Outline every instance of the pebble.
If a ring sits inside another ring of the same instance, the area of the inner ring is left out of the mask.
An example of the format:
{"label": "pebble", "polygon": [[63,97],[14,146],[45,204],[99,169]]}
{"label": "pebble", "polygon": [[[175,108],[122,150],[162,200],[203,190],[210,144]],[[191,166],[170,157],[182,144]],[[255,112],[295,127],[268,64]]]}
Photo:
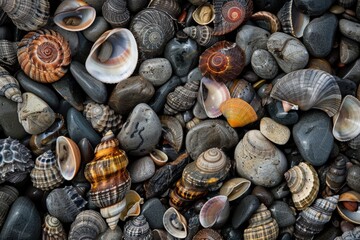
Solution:
{"label": "pebble", "polygon": [[295,111],[285,112],[283,108],[282,103],[279,101],[274,100],[269,104],[267,106],[268,113],[270,114],[271,119],[272,119],[280,124],[287,125],[292,125],[298,122],[299,117],[297,112]]}
{"label": "pebble", "polygon": [[118,226],[116,226],[114,230],[113,230],[109,228],[104,232],[97,236],[97,240],[118,240],[123,238],[123,233],[120,227]]}
{"label": "pebble", "polygon": [[149,179],[154,175],[155,171],[155,165],[152,159],[148,156],[144,156],[144,157],[134,160],[130,161],[129,165],[127,168],[130,174],[132,183],[137,183],[145,181]]}
{"label": "pebble", "polygon": [[356,96],[357,85],[352,81],[348,79],[346,79],[336,78],[337,83],[339,87],[341,94],[343,98],[347,95],[351,95]]}
{"label": "pebble", "polygon": [[162,229],[164,228],[163,223],[163,216],[166,210],[164,206],[158,198],[150,198],[142,205],[141,209],[141,214],[144,215],[147,220],[151,229]]}
{"label": "pebble", "polygon": [[316,16],[320,15],[324,13],[331,7],[335,0],[320,0],[322,1],[316,0],[294,0],[295,6],[302,12],[311,16]]}
{"label": "pebble", "polygon": [[360,166],[356,165],[352,165],[348,170],[347,176],[346,178],[346,182],[348,186],[357,192],[360,192]]}
{"label": "pebble", "polygon": [[92,42],[96,42],[97,39],[106,31],[110,29],[110,25],[107,22],[104,17],[98,17],[100,16],[96,17],[93,23],[87,28],[82,32],[85,38],[90,41]]}
{"label": "pebble", "polygon": [[358,85],[360,82],[360,58],[356,60],[356,61],[349,65],[339,71],[338,77],[348,79],[353,81]]}
{"label": "pebble", "polygon": [[126,151],[127,154],[137,156],[143,156],[149,153],[154,150],[156,145],[160,139],[162,126],[158,116],[148,105],[144,103],[140,103],[134,108],[132,112],[127,119],[122,128],[120,132],[117,136],[120,142],[121,148]]}
{"label": "pebble", "polygon": [[320,17],[312,20],[305,28],[303,35],[303,42],[310,54],[314,57],[325,57],[331,52],[335,36],[337,30],[338,22],[337,18],[334,14],[326,13]]}
{"label": "pebble", "polygon": [[280,227],[284,227],[289,226],[294,224],[296,220],[293,212],[289,206],[285,202],[281,201],[276,201],[270,206],[269,210],[271,211],[272,215],[275,219]]}
{"label": "pebble", "polygon": [[232,221],[232,225],[235,229],[238,228],[249,219],[253,214],[259,207],[260,206],[260,202],[258,198],[253,195],[249,195],[244,198],[241,201],[236,207],[234,211],[233,210]]}
{"label": "pebble", "polygon": [[278,123],[272,119],[267,117],[265,117],[261,119],[260,124],[260,132],[268,139],[274,143],[279,145],[283,145],[287,143],[290,138],[291,133],[289,128],[288,127]]}
{"label": "pebble", "polygon": [[274,200],[274,196],[273,195],[267,188],[260,186],[255,186],[251,194],[255,196],[259,199],[261,203],[263,203],[268,207],[270,207],[272,204]]}
{"label": "pebble", "polygon": [[290,193],[290,191],[288,187],[286,182],[282,182],[277,186],[270,189],[275,199],[281,199],[287,197]]}
{"label": "pebble", "polygon": [[6,138],[7,137],[9,136],[15,139],[23,139],[27,134],[24,128],[20,123],[18,119],[17,107],[17,103],[13,102],[13,101],[6,98],[7,97],[0,96],[0,125],[1,133],[2,131]]}
{"label": "pebble", "polygon": [[341,19],[339,22],[339,27],[340,31],[344,36],[349,38],[358,42],[360,42],[360,23],[358,23],[345,19]]}
{"label": "pebble", "polygon": [[360,50],[359,45],[357,42],[345,37],[342,37],[340,43],[340,62],[344,64],[346,64],[350,63],[358,58],[360,54]]}
{"label": "pebble", "polygon": [[275,59],[274,58],[267,50],[262,49],[258,49],[253,52],[251,59],[251,65],[254,72],[260,77],[266,79],[273,79],[278,73],[278,66]]}
{"label": "pebble", "polygon": [[148,59],[141,63],[140,67],[139,68],[139,75],[141,76],[150,82],[154,86],[160,86],[170,79],[172,75],[172,70],[171,63],[165,58],[151,58],[153,59]]}
{"label": "pebble", "polygon": [[331,120],[325,112],[318,110],[312,110],[304,113],[298,123],[295,124],[292,131],[294,141],[300,153],[303,158],[314,166],[320,166],[324,164],[328,159],[334,142],[334,138],[332,134],[332,124]]}

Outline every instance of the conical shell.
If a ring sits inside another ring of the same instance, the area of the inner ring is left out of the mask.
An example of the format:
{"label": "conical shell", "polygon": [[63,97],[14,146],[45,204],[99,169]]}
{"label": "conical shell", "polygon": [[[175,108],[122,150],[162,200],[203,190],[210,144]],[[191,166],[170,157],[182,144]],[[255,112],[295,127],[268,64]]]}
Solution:
{"label": "conical shell", "polygon": [[297,210],[302,210],[309,206],[313,203],[317,196],[319,189],[319,180],[318,175],[314,168],[308,163],[301,162],[298,166],[295,166],[288,170],[284,175],[288,186],[292,194],[292,198],[295,206]]}
{"label": "conical shell", "polygon": [[81,156],[79,148],[75,142],[71,139],[63,136],[59,136],[56,141],[56,153],[58,166],[60,170],[60,172],[64,179],[68,180],[72,180],[74,178],[78,171],[80,167],[81,160]]}
{"label": "conical shell", "polygon": [[102,8],[102,14],[106,21],[110,23],[111,24],[113,28],[118,27],[124,27],[128,25],[130,18],[130,13],[128,9],[127,8],[127,1],[125,0],[107,0],[103,3]]}
{"label": "conical shell", "polygon": [[99,213],[93,210],[85,210],[78,214],[75,220],[71,225],[69,235],[69,240],[90,239],[96,239],[97,236],[101,233],[105,231],[106,231],[107,227],[106,223]]}
{"label": "conical shell", "polygon": [[153,239],[153,235],[149,225],[146,219],[143,215],[139,215],[139,216],[133,219],[126,222],[124,228],[124,240],[149,240]]}
{"label": "conical shell", "polygon": [[15,42],[11,42],[7,40],[0,40],[0,63],[6,65],[10,67],[17,64],[17,55],[16,51],[17,49],[17,45]]}
{"label": "conical shell", "polygon": [[203,26],[199,25],[197,26],[192,26],[184,28],[183,31],[191,38],[195,40],[198,44],[202,46],[209,47],[219,40],[218,37],[212,36],[213,30],[212,28],[208,26]]}
{"label": "conical shell", "polygon": [[170,233],[173,237],[178,238],[185,238],[187,235],[187,222],[184,216],[180,213],[175,209],[175,208],[171,207],[166,211],[163,216],[163,223],[164,227],[168,233]]}
{"label": "conical shell", "polygon": [[66,240],[67,238],[66,232],[61,223],[57,218],[52,216],[48,214],[48,215],[45,216],[45,220],[43,226],[42,240]]}
{"label": "conical shell", "polygon": [[181,12],[181,8],[179,2],[176,0],[151,0],[148,6],[148,8],[152,8],[163,11],[164,12],[168,14],[173,18],[176,19],[179,15]]}
{"label": "conical shell", "polygon": [[344,184],[346,180],[347,172],[346,166],[347,160],[345,156],[340,154],[339,154],[335,161],[331,164],[329,169],[326,174],[326,185],[331,189],[335,191],[338,191]]}
{"label": "conical shell", "polygon": [[7,70],[0,66],[0,95],[12,100],[12,101],[17,102],[21,102],[23,101],[20,89],[19,82],[12,76],[10,74]]}
{"label": "conical shell", "polygon": [[227,100],[220,105],[220,110],[224,116],[227,120],[230,126],[234,128],[237,127],[243,127],[251,123],[255,122],[258,118],[256,113],[252,106],[245,101],[239,98],[232,98]]}

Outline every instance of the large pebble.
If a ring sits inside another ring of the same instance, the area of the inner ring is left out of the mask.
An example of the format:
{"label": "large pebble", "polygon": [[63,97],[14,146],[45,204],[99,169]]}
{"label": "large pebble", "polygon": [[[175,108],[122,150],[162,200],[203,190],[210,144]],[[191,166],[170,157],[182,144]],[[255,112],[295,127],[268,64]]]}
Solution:
{"label": "large pebble", "polygon": [[332,133],[332,125],[331,120],[325,112],[318,110],[313,110],[307,112],[303,114],[298,123],[295,124],[292,131],[294,141],[300,153],[303,158],[314,166],[321,166],[327,161],[333,146],[334,140]]}
{"label": "large pebble", "polygon": [[283,145],[287,143],[290,137],[291,133],[289,128],[288,127],[278,123],[272,119],[267,117],[265,117],[261,119],[260,124],[260,130],[263,135],[268,139],[274,143],[278,144],[279,145]]}
{"label": "large pebble", "polygon": [[272,79],[277,75],[278,71],[278,66],[276,61],[272,55],[266,50],[260,49],[258,49],[253,52],[251,59],[251,64],[252,68],[257,75],[262,78],[267,79]]}
{"label": "large pebble", "polygon": [[110,26],[108,22],[106,21],[104,17],[96,17],[93,23],[88,28],[83,31],[83,34],[85,38],[92,42],[96,42],[97,39],[106,31],[110,29]]}
{"label": "large pebble", "polygon": [[139,76],[133,76],[122,81],[118,83],[112,92],[110,96],[108,104],[116,113],[121,114],[128,114],[137,104],[142,103],[147,103],[151,98],[154,94],[155,90],[153,86],[150,82],[143,78]]}
{"label": "large pebble", "polygon": [[97,236],[97,240],[118,240],[123,238],[123,233],[120,227],[118,226],[117,225],[113,231],[111,228],[109,228],[104,232]]}
{"label": "large pebble", "polygon": [[356,61],[342,69],[341,71],[340,69],[338,76],[342,78],[348,79],[353,81],[358,85],[360,82],[360,59],[359,57]]}
{"label": "large pebble", "polygon": [[257,197],[260,201],[262,203],[267,207],[270,207],[272,204],[274,200],[274,197],[272,193],[268,188],[263,187],[258,185],[257,187],[256,185],[251,194]]}
{"label": "large pebble", "polygon": [[4,138],[9,136],[16,139],[20,139],[24,138],[27,134],[24,128],[20,123],[18,119],[17,107],[17,103],[14,102],[6,98],[7,97],[0,96],[0,127],[1,131],[5,134]]}
{"label": "large pebble", "polygon": [[40,239],[41,229],[41,220],[40,215],[35,206],[33,202],[26,197],[19,197],[13,204],[8,214],[8,216],[2,228],[0,235],[0,239],[5,240],[17,239],[26,240],[31,240]]}
{"label": "large pebble", "polygon": [[345,19],[341,19],[339,22],[339,27],[340,31],[344,36],[349,38],[358,42],[360,42],[360,23],[358,23]]}
{"label": "large pebble", "polygon": [[253,214],[259,207],[260,206],[260,202],[258,198],[253,195],[249,195],[244,198],[241,201],[236,207],[234,211],[233,210],[232,221],[232,225],[234,228],[238,228],[249,219]]}
{"label": "large pebble", "polygon": [[142,182],[147,180],[153,176],[155,172],[155,165],[152,159],[149,156],[145,156],[138,159],[131,161],[128,167],[128,170],[130,174],[132,183],[137,183]]}
{"label": "large pebble", "polygon": [[303,34],[303,42],[310,54],[315,57],[325,57],[331,52],[337,28],[338,22],[337,18],[334,14],[326,13],[320,17],[312,20],[306,27]]}
{"label": "large pebble", "polygon": [[147,220],[151,229],[160,229],[164,228],[163,225],[163,216],[166,210],[164,206],[158,198],[150,198],[142,205],[141,210],[141,214],[144,215]]}
{"label": "large pebble", "polygon": [[120,142],[122,149],[126,151],[130,155],[139,156],[143,156],[149,153],[154,149],[160,138],[162,128],[161,123],[157,115],[148,105],[144,103],[139,103],[133,110],[124,124],[120,132],[117,136]]}
{"label": "large pebble", "polygon": [[357,42],[345,37],[342,37],[340,43],[340,62],[344,64],[347,64],[355,60],[359,57],[360,53],[359,43],[357,43]]}
{"label": "large pebble", "polygon": [[148,59],[141,63],[139,70],[139,75],[141,76],[150,82],[155,86],[160,86],[166,82],[168,80],[169,80],[172,75],[172,68],[170,62],[165,58],[155,58],[151,59]]}
{"label": "large pebble", "polygon": [[291,125],[295,124],[298,120],[299,119],[298,114],[296,111],[285,112],[283,108],[282,103],[279,101],[272,101],[271,103],[267,105],[267,109],[269,114],[271,118],[272,119],[280,124],[287,125]]}
{"label": "large pebble", "polygon": [[294,0],[294,2],[297,8],[301,11],[311,16],[317,16],[322,14],[326,12],[332,5],[335,1],[336,0],[320,0],[322,1],[316,0]]}
{"label": "large pebble", "polygon": [[276,201],[270,206],[269,210],[271,211],[272,215],[275,219],[280,227],[284,227],[289,226],[294,224],[296,219],[295,218],[294,214],[290,207],[285,202],[281,201]]}
{"label": "large pebble", "polygon": [[202,121],[194,127],[190,129],[186,136],[186,149],[189,153],[192,159],[196,159],[201,153],[210,148],[215,147],[229,149],[233,147],[238,143],[239,139],[237,132],[224,120],[216,119],[218,120],[206,120]]}

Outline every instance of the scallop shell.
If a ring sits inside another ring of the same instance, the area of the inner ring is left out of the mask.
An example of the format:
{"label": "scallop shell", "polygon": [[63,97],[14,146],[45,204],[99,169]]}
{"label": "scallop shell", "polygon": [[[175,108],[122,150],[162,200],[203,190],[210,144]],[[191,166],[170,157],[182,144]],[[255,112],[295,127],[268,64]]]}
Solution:
{"label": "scallop shell", "polygon": [[323,110],[331,117],[337,113],[340,107],[341,99],[341,93],[334,77],[324,71],[312,69],[305,69],[303,70],[297,70],[286,75],[276,82],[272,89],[270,96],[275,99],[286,102],[298,106],[300,110],[306,111],[312,108]]}
{"label": "scallop shell", "polygon": [[15,102],[19,103],[23,101],[22,96],[20,89],[19,83],[7,70],[0,66],[0,95],[5,97]]}
{"label": "scallop shell", "polygon": [[353,202],[357,203],[357,207],[359,205],[360,201],[360,193],[353,191],[347,191],[349,192],[342,193],[339,197],[339,201],[337,206],[337,210],[341,217],[347,221],[351,222],[355,224],[360,224],[360,211],[358,207],[356,210],[357,211],[351,211],[347,209],[344,205],[344,202]]}
{"label": "scallop shell", "polygon": [[272,12],[262,11],[258,11],[251,16],[251,20],[255,22],[258,26],[272,33],[277,32],[281,30],[281,23],[277,16],[271,13]]}
{"label": "scallop shell", "polygon": [[60,172],[64,179],[68,180],[72,180],[74,178],[78,171],[80,167],[81,157],[79,148],[75,142],[71,139],[63,136],[59,136],[56,141],[56,150],[57,162]]}
{"label": "scallop shell", "polygon": [[196,8],[193,12],[192,15],[193,20],[200,25],[205,25],[209,24],[214,21],[215,17],[215,12],[214,7],[212,4],[208,3],[204,3]]}
{"label": "scallop shell", "polygon": [[220,110],[224,116],[227,120],[230,126],[234,128],[239,127],[243,127],[251,123],[255,122],[258,118],[256,113],[252,106],[245,101],[239,98],[232,98],[223,102],[220,106]]}
{"label": "scallop shell", "polygon": [[22,39],[18,45],[18,50],[17,52],[18,60],[24,73],[34,80],[43,83],[51,83],[56,81],[63,77],[67,71],[71,60],[71,51],[68,43],[61,34],[53,30],[48,29],[44,29],[27,33]]}
{"label": "scallop shell", "polygon": [[178,119],[176,118],[171,116],[163,115],[164,116],[160,116],[160,120],[162,127],[163,132],[163,137],[178,153],[181,149],[183,144],[183,140],[184,136],[183,129]]}
{"label": "scallop shell", "polygon": [[223,195],[227,196],[229,201],[232,201],[237,199],[244,195],[249,189],[251,185],[251,181],[248,180],[244,178],[233,178],[224,183],[220,189],[219,193],[222,195]]}
{"label": "scallop shell", "polygon": [[82,0],[64,0],[57,8],[54,14],[54,20],[55,24],[64,29],[68,31],[80,31],[84,30],[90,26],[94,22],[96,15],[95,9]]}
{"label": "scallop shell", "polygon": [[209,47],[215,43],[219,40],[219,38],[212,35],[213,31],[213,29],[212,28],[208,26],[202,26],[200,25],[196,26],[184,27],[183,32],[187,34],[190,38],[194,39],[198,44],[202,46]]}
{"label": "scallop shell", "polygon": [[166,210],[166,211],[163,216],[163,223],[164,227],[168,233],[170,233],[173,237],[178,238],[185,238],[187,235],[187,222],[184,216],[180,213],[175,209],[175,208],[171,207]]}
{"label": "scallop shell", "polygon": [[16,66],[17,64],[17,43],[8,41],[9,40],[0,40],[0,63],[6,65],[10,67],[12,66]]}
{"label": "scallop shell", "polygon": [[90,239],[96,239],[97,236],[101,233],[106,231],[107,227],[105,222],[99,213],[93,210],[85,210],[78,214],[75,220],[71,225],[69,233],[69,240]]}
{"label": "scallop shell", "polygon": [[138,56],[137,44],[133,34],[128,29],[122,28],[114,28],[116,29],[109,30],[102,34],[92,47],[88,57],[85,62],[85,66],[87,70],[92,76],[105,83],[117,83],[131,76],[135,69]]}
{"label": "scallop shell", "polygon": [[11,204],[18,198],[19,194],[18,190],[14,187],[7,185],[2,185],[4,186],[0,186],[0,227],[2,226],[6,218],[7,213],[10,208]]}
{"label": "scallop shell", "polygon": [[181,8],[179,2],[176,0],[151,0],[147,8],[152,8],[163,11],[164,12],[171,16],[171,17],[175,19],[179,16],[181,12]]}
{"label": "scallop shell", "polygon": [[347,175],[347,169],[346,167],[347,159],[344,155],[340,154],[339,154],[335,161],[331,164],[329,169],[326,174],[326,185],[331,189],[335,191],[335,192],[339,190],[345,183]]}
{"label": "scallop shell", "polygon": [[223,195],[219,195],[212,198],[205,202],[205,203],[201,209],[199,215],[199,220],[201,225],[205,228],[219,228],[223,226],[225,224],[229,217],[230,213],[230,208],[229,201],[227,197]]}
{"label": "scallop shell", "polygon": [[139,215],[139,216],[134,218],[131,220],[126,222],[124,228],[124,240],[149,240],[153,239],[153,235],[149,225],[146,219],[143,215]]}
{"label": "scallop shell", "polygon": [[111,24],[113,28],[119,27],[123,27],[127,26],[130,20],[130,13],[126,6],[128,1],[124,0],[107,0],[103,3],[102,8],[102,12],[103,16],[107,22]]}
{"label": "scallop shell", "polygon": [[67,237],[66,232],[61,223],[57,218],[47,214],[44,221],[42,235],[42,240],[55,240],[53,239],[60,240],[67,240]]}
{"label": "scallop shell", "polygon": [[302,210],[309,206],[313,203],[316,198],[319,191],[319,180],[318,175],[313,166],[307,163],[302,162],[297,166],[295,166],[288,170],[284,175],[288,186],[292,194],[292,198],[295,206],[297,210]]}

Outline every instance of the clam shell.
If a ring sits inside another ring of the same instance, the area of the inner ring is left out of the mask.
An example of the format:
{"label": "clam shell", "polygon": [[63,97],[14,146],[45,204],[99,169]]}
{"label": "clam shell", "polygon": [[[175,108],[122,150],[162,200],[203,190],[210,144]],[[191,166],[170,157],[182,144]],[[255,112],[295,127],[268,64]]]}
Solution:
{"label": "clam shell", "polygon": [[69,240],[88,239],[96,239],[97,236],[101,233],[106,231],[107,227],[105,222],[99,213],[93,210],[85,210],[78,214],[75,220],[71,225],[69,233]]}
{"label": "clam shell", "polygon": [[7,70],[0,66],[0,95],[5,97],[15,102],[21,102],[23,101],[19,83],[14,77],[10,75],[10,74]]}
{"label": "clam shell", "polygon": [[166,211],[163,216],[163,224],[166,231],[176,238],[185,238],[187,235],[187,222],[184,216],[180,213],[175,209],[176,208],[171,207],[166,210]]}
{"label": "clam shell", "polygon": [[220,189],[219,193],[228,197],[228,200],[231,201],[235,200],[239,198],[246,193],[249,189],[251,185],[251,181],[248,180],[244,178],[232,178],[224,183]]}
{"label": "clam shell", "polygon": [[258,26],[272,33],[277,32],[281,30],[281,23],[277,16],[271,13],[272,12],[262,11],[258,11],[251,16],[251,20],[255,22]]}
{"label": "clam shell", "polygon": [[81,158],[80,151],[76,143],[71,139],[63,136],[59,136],[56,141],[56,151],[57,161],[60,172],[64,179],[68,180],[72,180],[74,178],[80,167]]}
{"label": "clam shell", "polygon": [[85,66],[87,70],[92,76],[105,83],[117,83],[131,76],[135,69],[138,56],[137,44],[133,34],[128,29],[122,28],[114,28],[116,29],[109,30],[102,34],[92,47],[89,55],[85,62]]}
{"label": "clam shell", "polygon": [[140,212],[140,204],[143,204],[144,201],[143,200],[137,192],[133,190],[129,190],[126,194],[125,197],[126,205],[124,209],[120,214],[120,220],[125,221],[127,218],[135,216],[139,216]]}
{"label": "clam shell", "polygon": [[179,152],[183,144],[184,135],[182,126],[177,118],[171,116],[163,115],[164,116],[160,116],[160,120],[162,127],[163,133],[163,138],[178,152]]}
{"label": "clam shell", "polygon": [[230,126],[234,128],[237,127],[243,127],[251,123],[255,122],[258,118],[256,113],[252,106],[245,101],[239,98],[230,98],[222,103],[220,106],[220,110],[224,116],[227,120]]}
{"label": "clam shell", "polygon": [[357,192],[353,191],[349,191],[344,193],[339,196],[339,202],[337,206],[338,213],[339,213],[341,217],[347,221],[351,222],[355,224],[360,224],[360,212],[358,208],[355,212],[352,212],[345,208],[343,204],[344,201],[349,202],[354,202],[359,203],[360,201],[360,194]]}
{"label": "clam shell", "polygon": [[66,240],[67,238],[66,232],[61,223],[57,218],[47,214],[44,221],[43,227],[42,240],[54,240],[52,239],[61,240]]}
{"label": "clam shell", "polygon": [[212,4],[208,3],[204,3],[196,8],[193,12],[192,15],[192,17],[197,24],[201,25],[205,25],[209,24],[214,21],[215,17],[215,12],[214,7]]}
{"label": "clam shell", "polygon": [[162,151],[158,149],[154,149],[154,151],[150,153],[150,156],[154,162],[156,166],[160,167],[165,165],[167,163],[168,159],[168,157],[165,152]]}
{"label": "clam shell", "polygon": [[201,225],[205,228],[219,228],[223,226],[227,220],[230,214],[230,208],[229,201],[227,197],[223,195],[218,195],[208,200],[203,206],[200,211],[199,216],[199,220]]}

